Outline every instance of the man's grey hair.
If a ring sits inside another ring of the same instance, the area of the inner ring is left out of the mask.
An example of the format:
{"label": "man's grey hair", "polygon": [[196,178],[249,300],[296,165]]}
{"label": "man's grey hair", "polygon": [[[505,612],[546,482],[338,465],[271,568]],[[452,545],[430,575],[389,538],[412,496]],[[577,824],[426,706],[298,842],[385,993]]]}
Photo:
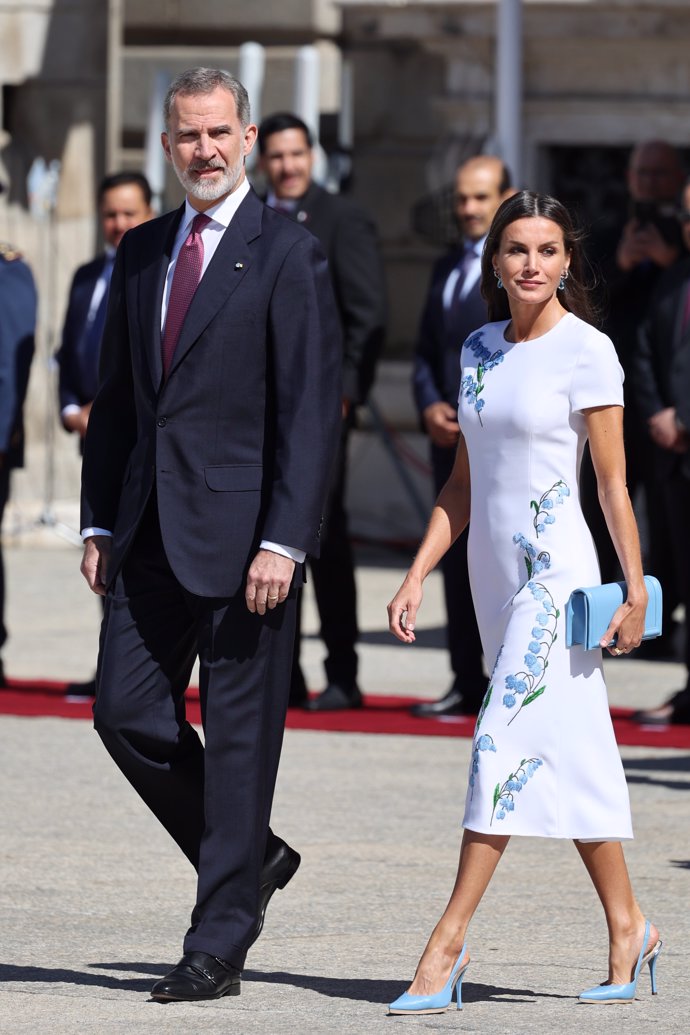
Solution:
{"label": "man's grey hair", "polygon": [[249,98],[246,89],[240,81],[227,71],[202,67],[196,67],[184,71],[174,78],[169,87],[164,100],[163,113],[166,128],[168,127],[174,101],[178,95],[188,96],[209,94],[219,87],[228,91],[234,97],[239,121],[243,129],[250,123],[251,115]]}

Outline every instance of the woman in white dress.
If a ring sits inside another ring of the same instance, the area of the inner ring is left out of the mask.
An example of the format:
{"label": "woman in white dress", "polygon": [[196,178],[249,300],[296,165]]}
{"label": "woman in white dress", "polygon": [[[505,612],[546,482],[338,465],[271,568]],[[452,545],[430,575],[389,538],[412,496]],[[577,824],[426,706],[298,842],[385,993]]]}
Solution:
{"label": "woman in white dress", "polygon": [[641,642],[647,600],[636,524],[626,487],[622,426],[622,374],[612,342],[591,325],[591,311],[583,281],[581,241],[565,208],[555,199],[523,191],[504,202],[493,220],[482,258],[482,288],[492,321],[469,337],[462,349],[459,418],[462,433],[452,475],[439,496],[418,554],[389,609],[390,630],[404,643],[413,643],[416,615],[422,601],[422,582],[471,519],[468,554],[474,604],[486,657],[494,668],[475,729],[458,872],[451,898],[426,947],[409,990],[390,1006],[391,1013],[441,1012],[449,1006],[470,960],[465,944],[466,929],[512,834],[573,838],[604,908],[609,932],[609,982],[580,994],[581,1002],[631,1002],[641,968],[648,963],[654,992],[656,961],[661,945],[656,927],[645,920],[632,891],[621,842],[632,837],[628,792],[609,714],[600,652],[565,646],[565,604],[575,587],[601,583],[596,553],[579,503],[578,478],[583,446],[589,438],[602,507],[628,586],[627,601],[617,610],[601,643],[614,655],[627,653]]}

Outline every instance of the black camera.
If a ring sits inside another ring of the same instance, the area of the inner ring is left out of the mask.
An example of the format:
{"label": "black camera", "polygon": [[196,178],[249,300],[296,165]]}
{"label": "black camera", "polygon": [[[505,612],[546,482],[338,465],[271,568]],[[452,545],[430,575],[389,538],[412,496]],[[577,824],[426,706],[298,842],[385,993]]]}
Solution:
{"label": "black camera", "polygon": [[680,248],[682,244],[682,238],[680,220],[680,214],[675,205],[668,203],[663,204],[651,201],[632,201],[631,206],[631,218],[635,219],[641,227],[652,225],[656,227],[663,240],[671,246]]}

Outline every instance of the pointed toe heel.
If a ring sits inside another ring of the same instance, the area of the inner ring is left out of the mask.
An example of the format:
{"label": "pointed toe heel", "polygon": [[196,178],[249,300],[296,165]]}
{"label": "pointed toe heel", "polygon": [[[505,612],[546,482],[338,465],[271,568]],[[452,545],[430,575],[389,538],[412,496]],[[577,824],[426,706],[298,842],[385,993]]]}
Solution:
{"label": "pointed toe heel", "polygon": [[657,961],[662,948],[662,942],[658,940],[652,948],[648,948],[650,933],[650,922],[646,920],[643,942],[638,958],[632,980],[625,984],[605,984],[594,987],[581,993],[578,1002],[591,1004],[596,1003],[604,1004],[609,1003],[628,1003],[633,1001],[636,992],[639,975],[645,964],[649,966],[652,994],[657,995],[656,969]]}
{"label": "pointed toe heel", "polygon": [[454,965],[448,980],[444,986],[439,992],[429,996],[415,995],[406,992],[389,1005],[389,1014],[394,1015],[443,1013],[451,1006],[455,990],[458,1011],[463,1008],[461,988],[464,975],[469,965],[469,961],[463,967],[462,963],[467,949],[464,944],[461,951]]}

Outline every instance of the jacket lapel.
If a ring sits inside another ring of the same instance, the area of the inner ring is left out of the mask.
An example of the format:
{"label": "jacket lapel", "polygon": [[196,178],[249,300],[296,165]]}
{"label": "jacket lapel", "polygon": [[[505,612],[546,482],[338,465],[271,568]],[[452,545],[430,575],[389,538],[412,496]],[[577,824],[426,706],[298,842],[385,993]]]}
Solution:
{"label": "jacket lapel", "polygon": [[249,243],[260,235],[263,204],[251,190],[239,207],[224,233],[192,300],[184,321],[168,375],[169,379],[220,309],[225,305],[248,271],[251,264]]}

